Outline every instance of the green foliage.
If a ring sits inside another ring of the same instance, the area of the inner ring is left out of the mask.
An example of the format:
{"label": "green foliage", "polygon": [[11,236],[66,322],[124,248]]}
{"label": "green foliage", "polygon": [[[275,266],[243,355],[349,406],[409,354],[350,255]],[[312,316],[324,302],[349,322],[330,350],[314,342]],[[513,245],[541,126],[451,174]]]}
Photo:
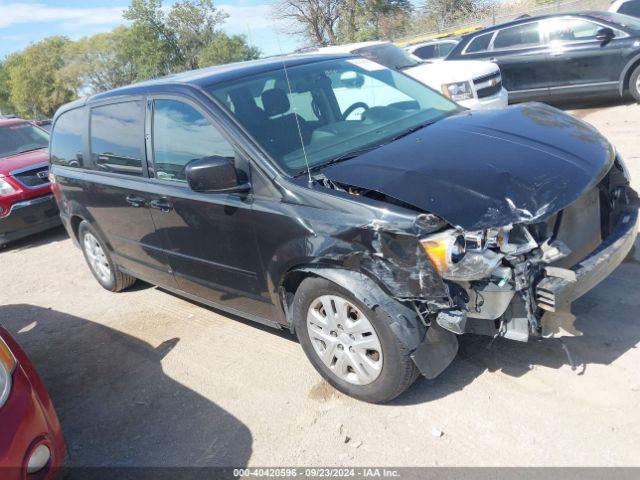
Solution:
{"label": "green foliage", "polygon": [[163,67],[166,73],[184,71],[221,63],[257,58],[261,54],[258,49],[248,46],[243,36],[229,36],[218,28],[225,20],[227,15],[215,7],[212,0],[183,0],[176,3],[166,13],[162,8],[161,0],[133,0],[130,7],[125,13],[125,18],[133,21],[133,28],[144,29],[153,41],[162,46],[163,58],[156,63],[157,67]]}
{"label": "green foliage", "polygon": [[248,46],[244,36],[239,35],[229,36],[224,33],[218,33],[215,37],[212,42],[200,51],[198,57],[198,63],[200,67],[257,59],[260,55],[260,50],[254,47]]}
{"label": "green foliage", "polygon": [[10,100],[10,78],[8,69],[6,66],[6,61],[2,61],[4,62],[0,62],[0,114],[10,114],[14,112],[14,108]]}
{"label": "green foliage", "polygon": [[65,64],[65,50],[70,41],[64,37],[57,36],[51,37],[29,46],[22,53],[10,55],[5,63],[9,77],[9,84],[11,91],[9,99],[15,108],[17,114],[24,116],[43,117],[50,117],[59,106],[72,100],[75,96],[77,85],[64,80],[60,73]]}
{"label": "green foliage", "polygon": [[96,93],[155,77],[211,65],[258,58],[261,53],[259,49],[249,46],[242,35],[229,36],[219,28],[228,15],[214,7],[213,0],[180,0],[168,10],[163,9],[161,0],[133,0],[123,16],[131,21],[131,25],[116,28],[110,32],[97,34],[74,42],[64,37],[50,37],[6,58],[0,65],[0,111],[28,117],[51,117],[59,106],[80,96]]}

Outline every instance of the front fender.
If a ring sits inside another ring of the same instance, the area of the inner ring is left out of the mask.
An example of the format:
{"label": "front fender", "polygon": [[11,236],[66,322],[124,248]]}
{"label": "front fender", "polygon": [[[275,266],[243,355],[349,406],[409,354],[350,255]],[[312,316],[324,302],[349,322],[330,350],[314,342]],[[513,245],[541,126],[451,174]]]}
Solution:
{"label": "front fender", "polygon": [[300,273],[322,277],[344,288],[350,292],[360,301],[372,310],[381,309],[387,317],[391,329],[401,344],[411,353],[411,357],[423,376],[429,379],[437,377],[453,360],[457,354],[458,344],[456,335],[433,322],[428,328],[413,309],[395,299],[382,290],[371,278],[359,272],[336,268],[307,267],[296,270]]}
{"label": "front fender", "polygon": [[[411,351],[415,350],[425,338],[426,328],[415,311],[387,294],[370,277],[359,272],[344,269],[320,267],[305,267],[295,270],[305,274],[322,277],[338,285],[352,293],[362,303],[372,310],[381,309],[387,315],[390,327],[403,346]],[[289,318],[290,325],[293,320]]]}

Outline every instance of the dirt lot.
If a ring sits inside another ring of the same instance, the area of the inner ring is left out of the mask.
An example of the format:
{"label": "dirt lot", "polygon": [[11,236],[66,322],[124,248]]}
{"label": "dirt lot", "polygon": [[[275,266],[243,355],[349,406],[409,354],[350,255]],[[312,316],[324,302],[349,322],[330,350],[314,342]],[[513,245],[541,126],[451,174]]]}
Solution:
{"label": "dirt lot", "polygon": [[[463,337],[458,359],[435,381],[420,380],[392,405],[376,406],[358,402],[333,391],[312,368],[291,336],[223,315],[142,283],[122,294],[107,293],[94,281],[81,255],[61,229],[12,245],[0,254],[0,320],[27,350],[47,385],[62,422],[69,449],[70,465],[229,465],[234,466],[301,465],[480,466],[517,465],[640,465],[640,350],[639,292],[640,243],[616,273],[574,305],[577,326],[585,335],[565,340],[576,367],[572,368],[559,339],[525,344],[498,339],[489,350],[487,338]],[[640,187],[640,105],[622,105],[574,112],[599,128],[618,146],[633,172],[635,187]]]}

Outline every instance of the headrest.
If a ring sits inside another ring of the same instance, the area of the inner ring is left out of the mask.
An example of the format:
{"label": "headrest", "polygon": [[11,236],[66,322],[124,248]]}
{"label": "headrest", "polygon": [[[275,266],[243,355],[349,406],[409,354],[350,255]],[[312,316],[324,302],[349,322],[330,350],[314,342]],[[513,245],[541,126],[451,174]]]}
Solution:
{"label": "headrest", "polygon": [[287,95],[285,91],[278,88],[274,88],[263,92],[261,96],[264,110],[269,117],[283,114],[289,111],[290,107],[290,103]]}

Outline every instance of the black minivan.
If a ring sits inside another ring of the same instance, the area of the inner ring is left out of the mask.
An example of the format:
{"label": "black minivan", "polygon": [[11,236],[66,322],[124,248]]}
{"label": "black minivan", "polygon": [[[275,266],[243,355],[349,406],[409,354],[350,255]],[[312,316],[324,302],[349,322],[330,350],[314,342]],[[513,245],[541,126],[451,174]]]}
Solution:
{"label": "black minivan", "polygon": [[366,59],[341,55],[298,55],[208,68],[122,88],[65,105],[55,115],[50,151],[52,187],[69,235],[79,244],[97,281],[109,291],[123,291],[139,278],[200,302],[262,323],[294,332],[315,369],[338,389],[363,401],[386,402],[403,392],[420,374],[433,379],[445,369],[458,351],[457,336],[468,332],[520,340],[555,334],[572,301],[597,284],[622,261],[634,243],[639,206],[623,163],[609,142],[588,125],[551,107],[535,103],[484,111],[468,111],[411,78]]}

